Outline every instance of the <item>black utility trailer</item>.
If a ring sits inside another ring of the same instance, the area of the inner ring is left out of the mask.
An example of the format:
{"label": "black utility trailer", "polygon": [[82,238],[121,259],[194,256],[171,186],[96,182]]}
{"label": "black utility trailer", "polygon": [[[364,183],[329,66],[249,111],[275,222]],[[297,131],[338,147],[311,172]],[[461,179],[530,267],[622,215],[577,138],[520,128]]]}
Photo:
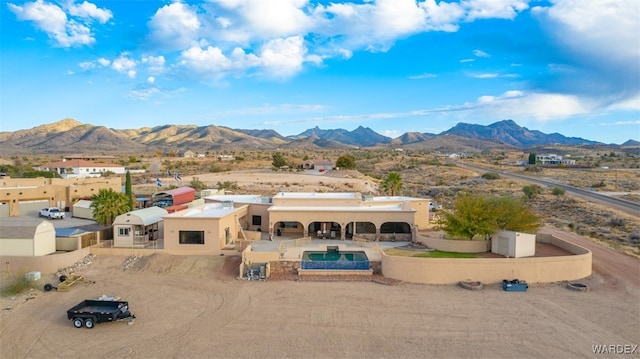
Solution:
{"label": "black utility trailer", "polygon": [[87,299],[69,309],[67,312],[68,319],[72,320],[73,324],[76,328],[80,328],[84,326],[90,329],[94,327],[96,323],[107,322],[111,322],[125,320],[132,322],[135,317],[129,310],[129,306],[127,301],[109,300],[93,300]]}

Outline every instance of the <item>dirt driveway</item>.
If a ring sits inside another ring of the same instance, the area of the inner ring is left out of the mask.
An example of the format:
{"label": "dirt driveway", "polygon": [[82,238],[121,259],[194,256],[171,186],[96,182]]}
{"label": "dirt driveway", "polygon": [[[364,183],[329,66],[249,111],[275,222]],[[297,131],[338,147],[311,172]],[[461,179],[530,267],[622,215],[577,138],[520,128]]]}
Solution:
{"label": "dirt driveway", "polygon": [[[83,274],[95,284],[79,284],[68,292],[43,292],[35,289],[30,295],[3,300],[0,321],[1,358],[73,358],[77,357],[130,358],[370,358],[478,357],[482,358],[517,357],[583,357],[592,355],[592,345],[636,345],[640,343],[640,299],[637,292],[625,290],[627,277],[621,275],[616,283],[609,282],[609,274],[596,273],[584,281],[592,287],[589,292],[570,291],[561,283],[540,285],[532,284],[528,292],[504,292],[497,283],[481,291],[471,291],[449,285],[425,285],[411,284],[385,285],[369,282],[248,281],[236,279],[237,257],[175,256],[158,254],[129,262],[126,257],[97,256]],[[75,329],[66,317],[66,309],[86,298],[93,298],[104,294],[120,296],[129,301],[132,311],[138,317],[133,325],[122,322],[99,324],[93,329]],[[614,252],[612,259],[621,260]]]}

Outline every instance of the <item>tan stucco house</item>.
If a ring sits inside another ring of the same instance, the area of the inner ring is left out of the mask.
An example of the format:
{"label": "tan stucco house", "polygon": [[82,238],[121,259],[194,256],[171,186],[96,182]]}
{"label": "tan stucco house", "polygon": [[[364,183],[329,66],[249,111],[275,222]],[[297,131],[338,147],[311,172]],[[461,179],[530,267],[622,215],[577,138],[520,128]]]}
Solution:
{"label": "tan stucco house", "polygon": [[263,233],[272,238],[282,236],[320,238],[347,240],[358,237],[368,240],[413,240],[418,230],[427,228],[429,221],[429,199],[395,196],[385,196],[381,197],[363,196],[359,193],[296,193],[282,192],[271,198],[267,198],[255,195],[218,195],[206,197],[204,205],[194,207],[164,216],[164,248],[172,252],[183,251],[206,253],[219,253],[241,239],[254,238],[256,233]]}

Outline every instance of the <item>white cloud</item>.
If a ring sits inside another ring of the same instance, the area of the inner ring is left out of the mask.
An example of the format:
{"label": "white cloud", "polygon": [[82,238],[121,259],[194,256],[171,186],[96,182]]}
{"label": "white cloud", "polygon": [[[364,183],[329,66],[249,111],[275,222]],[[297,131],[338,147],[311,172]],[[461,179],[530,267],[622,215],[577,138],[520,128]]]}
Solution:
{"label": "white cloud", "polygon": [[[285,37],[291,35],[306,33],[313,21],[302,9],[307,5],[308,0],[273,0],[269,1],[259,0],[245,0],[243,1],[234,1],[232,7],[236,9],[239,15],[250,31],[254,36],[267,38],[276,37]],[[229,3],[227,0],[222,3]]]}
{"label": "white cloud", "polygon": [[97,61],[99,64],[105,67],[108,67],[111,63],[111,61],[105,58],[99,58]]}
{"label": "white cloud", "polygon": [[588,114],[595,109],[594,103],[576,96],[571,95],[548,93],[528,93],[517,91],[509,91],[499,96],[483,96],[479,98],[476,103],[468,105],[469,109],[475,112],[481,113],[490,118],[517,118],[525,120],[529,119],[537,121],[563,120],[572,116]]}
{"label": "white cloud", "polygon": [[69,9],[69,15],[79,17],[79,19],[69,19],[67,15],[62,8],[54,4],[48,3],[41,0],[26,3],[21,6],[10,3],[7,4],[10,10],[16,14],[18,19],[22,21],[32,21],[37,28],[47,33],[48,37],[55,41],[56,45],[63,47],[68,47],[86,45],[91,45],[95,43],[95,39],[88,24],[80,22],[80,20],[85,20],[89,22],[94,18],[98,19],[101,23],[104,18],[108,20],[111,16],[110,11],[97,8],[94,4],[85,2],[79,6],[71,5]]}
{"label": "white cloud", "polygon": [[287,78],[292,76],[301,71],[307,50],[304,45],[302,37],[298,36],[294,36],[283,39],[274,39],[265,44],[260,51],[260,57],[262,66],[266,74],[271,77],[282,78]]}
{"label": "white cloud", "polygon": [[471,77],[481,79],[497,78],[499,75],[496,73],[482,73],[480,74],[470,74]]}
{"label": "white cloud", "polygon": [[149,76],[147,79],[147,83],[152,84],[156,83],[155,82],[155,78],[153,76]]}
{"label": "white cloud", "polygon": [[150,39],[159,46],[171,49],[183,49],[195,43],[198,38],[198,34],[201,24],[197,16],[195,11],[188,6],[180,2],[175,2],[159,9],[152,17],[148,24],[150,31]]}
{"label": "white cloud", "polygon": [[197,73],[204,74],[220,75],[231,69],[232,63],[222,52],[218,47],[209,46],[205,49],[195,46],[183,51],[180,56],[180,65],[188,69]]}
{"label": "white cloud", "polygon": [[474,56],[478,57],[487,58],[492,57],[489,54],[481,50],[476,50],[478,49],[474,50],[473,51]]}
{"label": "white cloud", "polygon": [[95,67],[95,63],[90,61],[86,61],[88,62],[82,62],[78,64],[81,69],[85,71],[91,69]]}
{"label": "white cloud", "polygon": [[511,19],[515,18],[518,12],[528,9],[528,0],[462,0],[461,5],[466,11],[466,20],[471,21],[478,19],[498,18],[505,19]]}
{"label": "white cloud", "polygon": [[409,79],[415,80],[432,78],[437,77],[437,75],[432,73],[426,73],[418,75],[410,76]]}
{"label": "white cloud", "polygon": [[102,9],[98,8],[95,4],[85,1],[79,5],[74,4],[72,1],[68,1],[67,6],[70,15],[77,16],[89,20],[93,19],[97,19],[101,23],[105,23],[113,17],[112,12],[107,9]]}
{"label": "white cloud", "polygon": [[604,0],[594,1],[554,0],[551,7],[535,7],[531,10],[542,22],[546,30],[550,32],[552,38],[567,56],[567,62],[571,65],[573,72],[564,74],[559,73],[557,78],[565,87],[573,84],[572,91],[579,92],[611,96],[613,102],[625,101],[620,97],[636,97],[640,91],[640,65],[640,21],[640,7],[636,0]]}
{"label": "white cloud", "polygon": [[131,78],[135,77],[136,73],[135,68],[136,70],[137,62],[131,58],[129,53],[123,53],[111,63],[111,68],[118,72],[125,74]]}
{"label": "white cloud", "polygon": [[165,71],[165,65],[166,61],[164,57],[165,56],[145,56],[141,58],[140,62],[147,65],[150,72],[157,73],[161,73]]}

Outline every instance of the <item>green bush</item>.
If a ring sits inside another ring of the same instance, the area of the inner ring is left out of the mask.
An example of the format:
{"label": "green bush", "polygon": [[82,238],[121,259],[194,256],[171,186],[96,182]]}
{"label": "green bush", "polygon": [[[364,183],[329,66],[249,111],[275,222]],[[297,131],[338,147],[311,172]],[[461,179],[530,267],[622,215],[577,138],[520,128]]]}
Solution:
{"label": "green bush", "polygon": [[501,176],[497,173],[493,172],[487,172],[482,175],[481,178],[488,180],[493,180],[501,178],[499,177]]}
{"label": "green bush", "polygon": [[5,297],[15,295],[23,292],[33,288],[36,286],[36,282],[27,280],[25,273],[21,272],[13,274],[3,285],[1,289],[0,294]]}

